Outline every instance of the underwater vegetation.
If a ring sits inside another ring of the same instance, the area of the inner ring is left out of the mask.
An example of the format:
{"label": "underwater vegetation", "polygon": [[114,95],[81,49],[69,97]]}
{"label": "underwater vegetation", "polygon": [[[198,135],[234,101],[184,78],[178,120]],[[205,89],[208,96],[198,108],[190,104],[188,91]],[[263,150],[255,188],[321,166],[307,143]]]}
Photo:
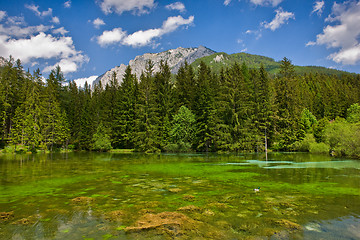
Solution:
{"label": "underwater vegetation", "polygon": [[268,162],[264,160],[262,155],[251,154],[239,155],[202,155],[196,154],[166,155],[73,153],[65,157],[61,154],[34,159],[8,159],[0,158],[1,183],[0,188],[0,239],[146,239],[255,239],[260,238],[289,239],[326,238],[332,234],[340,235],[339,239],[355,239],[359,237],[357,230],[360,225],[360,204],[358,200],[360,193],[360,170],[358,162],[344,159],[331,159],[326,156],[295,153],[289,154],[270,154]]}

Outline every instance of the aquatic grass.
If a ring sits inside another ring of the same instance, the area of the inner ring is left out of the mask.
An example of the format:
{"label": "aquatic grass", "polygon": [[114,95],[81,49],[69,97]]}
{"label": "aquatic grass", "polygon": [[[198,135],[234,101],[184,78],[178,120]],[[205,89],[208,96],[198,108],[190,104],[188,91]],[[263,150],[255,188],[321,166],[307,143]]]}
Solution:
{"label": "aquatic grass", "polygon": [[44,179],[18,185],[12,185],[0,188],[0,203],[7,203],[11,201],[29,196],[55,195],[61,191],[65,185],[80,182],[84,182],[92,180],[99,176],[95,175],[86,175],[73,177],[61,178],[54,178]]}
{"label": "aquatic grass", "polygon": [[129,171],[135,171],[139,172],[164,174],[169,175],[175,177],[181,177],[183,176],[196,177],[214,180],[225,181],[247,179],[263,176],[263,174],[247,171],[249,169],[247,166],[229,165],[221,165],[204,163],[202,164],[175,163],[168,163],[160,164],[142,164],[126,165],[125,169]]}

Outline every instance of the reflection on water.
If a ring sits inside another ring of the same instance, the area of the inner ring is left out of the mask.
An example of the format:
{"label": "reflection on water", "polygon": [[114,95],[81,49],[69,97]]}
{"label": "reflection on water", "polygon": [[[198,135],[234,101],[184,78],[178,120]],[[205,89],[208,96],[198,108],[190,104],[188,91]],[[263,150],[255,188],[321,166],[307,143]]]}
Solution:
{"label": "reflection on water", "polygon": [[[265,154],[220,155],[214,154],[164,154],[160,155],[89,153],[68,153],[70,154],[0,155],[0,239],[196,239],[242,239],[246,238],[295,239],[359,239],[360,219],[360,162],[346,159],[332,159],[327,156],[298,153],[270,153],[267,162]],[[260,192],[252,190],[260,186]]]}

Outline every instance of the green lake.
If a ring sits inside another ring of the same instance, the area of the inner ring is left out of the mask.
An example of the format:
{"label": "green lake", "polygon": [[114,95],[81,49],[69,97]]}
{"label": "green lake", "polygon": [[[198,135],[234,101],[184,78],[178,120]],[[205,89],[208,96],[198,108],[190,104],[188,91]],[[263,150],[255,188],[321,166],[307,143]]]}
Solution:
{"label": "green lake", "polygon": [[0,155],[0,239],[26,240],[37,239],[218,239],[360,239],[360,161],[347,159],[337,159],[326,156],[303,153],[270,153],[267,161],[264,154],[162,154],[158,155],[101,153]]}

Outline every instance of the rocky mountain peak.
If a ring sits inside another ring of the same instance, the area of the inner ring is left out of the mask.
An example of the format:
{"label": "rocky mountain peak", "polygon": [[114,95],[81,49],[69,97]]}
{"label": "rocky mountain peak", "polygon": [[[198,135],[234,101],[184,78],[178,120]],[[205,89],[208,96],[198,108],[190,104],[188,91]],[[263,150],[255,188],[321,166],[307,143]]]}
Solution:
{"label": "rocky mountain peak", "polygon": [[[154,63],[154,72],[158,72],[160,69],[160,61],[166,61],[170,68],[172,73],[176,74],[182,64],[186,61],[190,64],[196,60],[196,59],[214,54],[216,52],[203,46],[200,46],[196,48],[185,48],[179,47],[175,49],[171,49],[163,52],[157,53],[147,53],[143,55],[135,57],[135,59],[129,61],[129,64],[132,69],[132,73],[135,74],[139,78],[141,74],[145,69],[147,61],[150,60]],[[97,78],[93,84],[96,84],[100,82],[105,85],[109,82],[112,76],[113,72],[115,72],[117,76],[119,83],[122,81],[127,65],[121,64],[121,65],[113,68]]]}

